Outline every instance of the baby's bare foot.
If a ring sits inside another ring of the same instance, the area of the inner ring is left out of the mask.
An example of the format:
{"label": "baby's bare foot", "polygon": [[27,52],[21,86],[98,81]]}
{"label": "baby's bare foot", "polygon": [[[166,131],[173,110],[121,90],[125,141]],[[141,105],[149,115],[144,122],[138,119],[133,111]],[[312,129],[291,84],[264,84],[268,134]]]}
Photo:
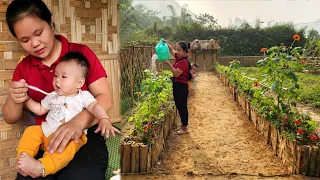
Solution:
{"label": "baby's bare foot", "polygon": [[28,174],[22,171],[18,166],[18,164],[16,164],[16,168],[15,166],[17,172],[21,174],[22,176],[27,177],[28,175]]}
{"label": "baby's bare foot", "polygon": [[[42,174],[42,166],[41,162],[35,159],[31,156],[28,154],[24,152],[22,152],[19,156],[17,162],[17,168],[19,169],[26,174],[32,177],[32,178],[36,178],[41,176]],[[21,175],[23,175],[22,173]]]}

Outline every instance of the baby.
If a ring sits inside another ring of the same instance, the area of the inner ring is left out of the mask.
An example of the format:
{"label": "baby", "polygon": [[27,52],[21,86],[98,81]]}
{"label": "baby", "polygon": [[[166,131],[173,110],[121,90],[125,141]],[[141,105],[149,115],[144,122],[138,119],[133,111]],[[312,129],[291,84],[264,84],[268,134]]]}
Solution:
{"label": "baby", "polygon": [[192,82],[196,76],[197,74],[198,68],[199,66],[195,63],[194,62],[191,66],[190,72],[192,77],[193,78],[189,81],[188,82],[188,89],[189,93],[193,94],[191,93],[193,93],[192,90]]}
{"label": "baby", "polygon": [[[25,105],[34,113],[39,116],[43,115],[47,113],[46,120],[42,125],[29,126],[25,131],[21,138],[18,148],[17,161],[16,168],[19,173],[24,176],[29,176],[36,178],[41,176],[44,177],[50,174],[54,174],[66,166],[73,158],[77,151],[87,142],[86,129],[79,139],[77,143],[70,141],[63,152],[60,153],[56,152],[52,154],[46,151],[48,145],[52,135],[57,129],[62,124],[69,121],[85,108],[99,120],[99,126],[95,132],[98,133],[101,129],[101,135],[103,135],[107,132],[111,131],[112,135],[115,132],[120,133],[120,131],[113,127],[106,112],[89,91],[82,91],[81,88],[84,84],[87,76],[89,66],[86,58],[80,53],[74,52],[70,52],[64,55],[56,67],[53,82],[54,91],[48,95],[39,103],[30,98],[26,101]],[[41,146],[45,151],[43,157],[37,160],[34,158],[37,154]],[[35,176],[36,173],[40,176]]]}

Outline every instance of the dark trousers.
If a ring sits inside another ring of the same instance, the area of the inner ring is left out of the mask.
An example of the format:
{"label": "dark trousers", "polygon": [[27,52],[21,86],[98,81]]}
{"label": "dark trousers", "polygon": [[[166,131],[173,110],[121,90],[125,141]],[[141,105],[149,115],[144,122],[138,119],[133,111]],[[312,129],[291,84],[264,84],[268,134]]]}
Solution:
{"label": "dark trousers", "polygon": [[188,92],[188,85],[186,84],[175,82],[173,82],[173,91],[174,101],[179,113],[181,120],[183,126],[187,126],[188,124],[188,110],[187,106]]}
{"label": "dark trousers", "polygon": [[[49,175],[44,178],[35,178],[38,180],[97,180],[105,180],[105,175],[108,163],[108,153],[104,138],[102,137],[100,133],[93,133],[97,127],[96,125],[88,129],[87,137],[88,139],[87,143],[78,151],[71,162],[64,168],[58,172],[54,175]],[[24,177],[18,173],[16,180],[35,180],[30,177]],[[43,152],[39,153],[37,159],[42,156]]]}

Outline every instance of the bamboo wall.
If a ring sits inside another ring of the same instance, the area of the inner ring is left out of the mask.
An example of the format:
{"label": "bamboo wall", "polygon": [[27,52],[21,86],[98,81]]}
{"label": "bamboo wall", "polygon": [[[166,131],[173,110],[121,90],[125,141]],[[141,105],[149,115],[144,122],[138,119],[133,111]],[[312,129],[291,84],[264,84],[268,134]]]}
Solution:
{"label": "bamboo wall", "polygon": [[[120,75],[119,52],[120,43],[119,42],[119,23],[118,0],[89,0],[85,1],[75,0],[43,0],[47,5],[53,14],[53,20],[56,26],[56,34],[62,34],[71,42],[75,42],[87,45],[97,54],[108,75],[107,80],[113,96],[114,102],[113,109],[108,113],[113,121],[120,121]],[[3,120],[1,113],[1,108],[7,94],[8,84],[10,83],[13,72],[21,55],[27,55],[16,41],[10,33],[5,21],[5,14],[7,7],[11,0],[0,0],[0,179],[14,179],[16,173],[14,169],[16,152],[16,147],[23,130],[22,125],[7,125]]]}

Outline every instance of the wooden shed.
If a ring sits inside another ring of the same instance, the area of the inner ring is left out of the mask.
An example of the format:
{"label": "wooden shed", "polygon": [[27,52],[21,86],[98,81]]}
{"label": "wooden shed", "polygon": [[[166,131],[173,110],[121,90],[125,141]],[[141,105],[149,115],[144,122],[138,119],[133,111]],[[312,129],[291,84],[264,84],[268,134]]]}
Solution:
{"label": "wooden shed", "polygon": [[[114,108],[108,113],[113,121],[120,121],[120,87],[119,50],[120,46],[119,37],[119,4],[118,0],[88,0],[84,1],[76,0],[43,0],[47,5],[53,14],[53,20],[56,26],[56,33],[64,35],[69,41],[84,44],[90,47],[97,55],[104,67],[108,75],[107,79],[114,99]],[[17,64],[20,57],[26,54],[10,33],[5,21],[5,14],[7,7],[11,0],[0,0],[0,110],[7,94],[8,84],[10,83],[13,71]],[[0,179],[14,179],[16,173],[14,169],[17,144],[23,130],[22,125],[9,125],[4,122],[0,112]]]}

